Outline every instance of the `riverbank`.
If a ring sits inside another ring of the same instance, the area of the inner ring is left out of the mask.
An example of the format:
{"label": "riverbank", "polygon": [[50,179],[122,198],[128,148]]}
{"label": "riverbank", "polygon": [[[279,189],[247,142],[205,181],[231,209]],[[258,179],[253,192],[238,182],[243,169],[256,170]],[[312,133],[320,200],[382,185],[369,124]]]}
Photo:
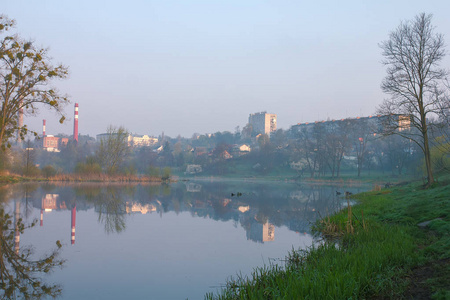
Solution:
{"label": "riverbank", "polygon": [[179,178],[174,176],[167,180],[162,180],[162,177],[150,176],[137,176],[109,175],[103,174],[89,175],[67,174],[45,177],[29,177],[7,174],[9,175],[0,175],[0,183],[7,183],[28,182],[32,181],[37,182],[119,182],[123,183],[130,182],[141,183],[148,182],[155,183],[172,182],[176,182]]}
{"label": "riverbank", "polygon": [[450,299],[450,292],[448,285],[450,278],[450,196],[450,175],[438,177],[439,182],[432,188],[424,190],[420,182],[410,183],[356,195],[357,204],[329,217],[325,217],[315,225],[315,230],[327,237],[323,242],[307,250],[293,251],[289,254],[283,267],[275,265],[255,269],[252,276],[248,278],[238,278],[227,282],[226,287],[216,294],[206,294],[205,299],[372,299],[432,299]]}

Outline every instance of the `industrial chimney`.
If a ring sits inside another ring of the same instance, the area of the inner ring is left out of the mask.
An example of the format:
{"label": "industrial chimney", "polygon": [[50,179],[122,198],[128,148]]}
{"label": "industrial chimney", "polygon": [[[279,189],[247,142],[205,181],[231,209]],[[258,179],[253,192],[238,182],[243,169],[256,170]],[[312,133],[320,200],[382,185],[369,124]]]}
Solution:
{"label": "industrial chimney", "polygon": [[75,103],[74,116],[74,128],[73,139],[77,144],[78,142],[78,103]]}
{"label": "industrial chimney", "polygon": [[47,136],[46,135],[46,121],[47,120],[43,119],[43,137]]}

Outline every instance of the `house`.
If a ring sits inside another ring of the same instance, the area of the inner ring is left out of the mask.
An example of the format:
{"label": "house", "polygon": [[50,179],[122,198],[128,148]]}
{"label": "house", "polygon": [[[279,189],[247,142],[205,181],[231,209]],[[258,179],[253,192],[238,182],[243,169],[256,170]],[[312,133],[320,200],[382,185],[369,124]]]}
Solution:
{"label": "house", "polygon": [[202,168],[201,165],[196,165],[190,164],[192,165],[187,165],[186,172],[184,173],[189,174],[195,174],[200,173],[202,172]]}

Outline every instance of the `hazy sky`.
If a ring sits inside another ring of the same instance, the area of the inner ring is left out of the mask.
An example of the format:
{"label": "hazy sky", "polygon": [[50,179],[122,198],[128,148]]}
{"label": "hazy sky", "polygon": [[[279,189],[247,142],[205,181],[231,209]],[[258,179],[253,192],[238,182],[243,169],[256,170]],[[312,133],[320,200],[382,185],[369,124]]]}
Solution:
{"label": "hazy sky", "polygon": [[[79,102],[79,133],[93,136],[106,130],[108,125],[124,125],[130,132],[158,136],[163,130],[166,135],[190,137],[195,132],[202,133],[228,130],[234,132],[236,126],[244,127],[250,113],[264,111],[277,114],[279,128],[287,129],[295,123],[371,115],[386,96],[381,92],[380,83],[385,74],[379,43],[404,20],[408,20],[422,12],[433,14],[433,24],[438,32],[444,34],[447,46],[450,41],[450,0],[363,1],[225,0],[186,0],[182,1],[160,0],[97,1],[93,0],[53,1],[0,0],[0,12],[17,21],[16,31],[23,37],[49,49],[55,63],[62,63],[70,67],[70,78],[56,83],[60,91],[69,94],[72,102],[66,108],[68,120],[64,125],[58,124],[56,116],[43,109],[37,117],[27,117],[25,121],[32,129],[41,131],[42,119],[47,118],[47,134],[67,133],[72,135],[73,103]],[[448,56],[442,66],[450,67]]]}

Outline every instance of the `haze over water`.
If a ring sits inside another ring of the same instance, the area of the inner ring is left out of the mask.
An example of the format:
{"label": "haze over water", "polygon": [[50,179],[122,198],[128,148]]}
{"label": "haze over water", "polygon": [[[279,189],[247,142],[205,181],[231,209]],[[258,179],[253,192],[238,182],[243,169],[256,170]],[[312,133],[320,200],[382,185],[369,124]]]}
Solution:
{"label": "haze over water", "polygon": [[[336,190],[358,192],[368,187],[315,186],[261,182],[212,182],[200,181],[158,186],[139,185],[95,184],[71,185],[67,186],[39,185],[15,186],[9,203],[11,210],[20,206],[22,218],[27,222],[40,218],[42,208],[42,225],[25,231],[20,238],[20,246],[33,245],[38,254],[43,254],[54,246],[56,239],[63,243],[62,258],[67,260],[64,268],[55,270],[48,278],[47,282],[62,283],[64,299],[202,299],[205,293],[215,291],[226,283],[226,279],[239,273],[247,275],[256,267],[271,263],[280,263],[290,250],[308,247],[314,242],[308,225],[320,215],[324,216],[345,204],[347,200],[336,195]],[[71,245],[71,209],[76,206],[75,242]]]}

